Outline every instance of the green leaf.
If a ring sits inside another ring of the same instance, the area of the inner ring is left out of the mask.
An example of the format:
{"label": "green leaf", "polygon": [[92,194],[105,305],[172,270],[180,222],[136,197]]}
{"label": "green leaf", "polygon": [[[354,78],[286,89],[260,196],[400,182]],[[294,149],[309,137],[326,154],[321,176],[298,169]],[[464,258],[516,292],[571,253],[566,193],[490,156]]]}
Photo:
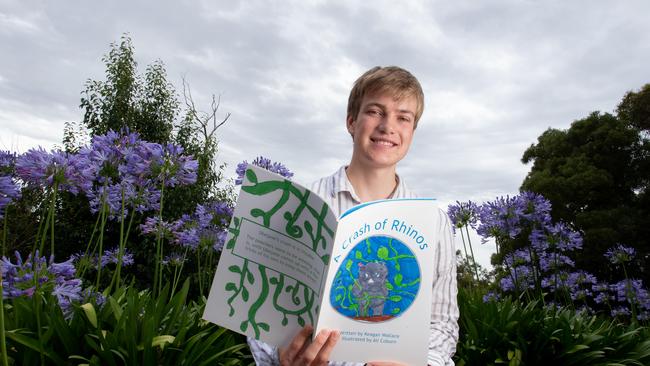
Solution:
{"label": "green leaf", "polygon": [[268,332],[270,328],[268,324],[266,323],[261,322],[257,324],[260,328],[267,332]]}
{"label": "green leaf", "polygon": [[363,256],[361,252],[357,250],[356,252],[355,250],[355,258],[358,259],[363,259]]}
{"label": "green leaf", "polygon": [[116,300],[115,300],[112,296],[108,298],[109,307],[110,306],[116,320],[117,321],[119,322],[121,318],[123,311]]}
{"label": "green leaf", "polygon": [[249,298],[249,294],[248,290],[244,287],[242,287],[241,295],[244,302],[247,302]]}
{"label": "green leaf", "polygon": [[389,254],[388,250],[385,246],[381,246],[377,251],[377,257],[381,259],[385,260],[388,258],[388,254]]}
{"label": "green leaf", "polygon": [[398,302],[402,300],[402,297],[399,295],[393,295],[389,297],[390,300],[394,302]]}
{"label": "green leaf", "polygon": [[341,300],[342,299],[342,295],[338,294],[337,296],[336,294],[335,301],[336,302],[337,302]]}
{"label": "green leaf", "polygon": [[288,324],[288,319],[285,317],[284,317],[281,323],[284,327],[285,326]]}
{"label": "green leaf", "polygon": [[300,316],[298,316],[297,319],[298,324],[302,327],[304,327],[305,323],[304,319]]}
{"label": "green leaf", "polygon": [[98,328],[97,316],[94,307],[91,303],[87,303],[82,305],[81,306],[81,307],[89,321],[94,328]]}
{"label": "green leaf", "polygon": [[393,308],[392,313],[393,314],[397,314],[399,313],[401,309],[399,308]]}
{"label": "green leaf", "polygon": [[244,321],[240,324],[240,329],[242,332],[246,332],[248,325],[248,321],[246,320]]}
{"label": "green leaf", "polygon": [[253,274],[249,271],[247,271],[247,279],[250,284],[254,284],[254,279],[255,281]]}
{"label": "green leaf", "polygon": [[168,343],[173,343],[175,339],[175,337],[170,335],[161,335],[153,338],[152,343],[151,342],[152,347],[160,347],[162,351],[163,350],[164,350],[165,345]]}
{"label": "green leaf", "polygon": [[236,284],[231,282],[227,283],[226,283],[225,287],[225,291],[237,291]]}
{"label": "green leaf", "polygon": [[389,282],[385,282],[387,283],[385,284],[387,289],[389,290],[393,290],[394,289],[393,285]]}

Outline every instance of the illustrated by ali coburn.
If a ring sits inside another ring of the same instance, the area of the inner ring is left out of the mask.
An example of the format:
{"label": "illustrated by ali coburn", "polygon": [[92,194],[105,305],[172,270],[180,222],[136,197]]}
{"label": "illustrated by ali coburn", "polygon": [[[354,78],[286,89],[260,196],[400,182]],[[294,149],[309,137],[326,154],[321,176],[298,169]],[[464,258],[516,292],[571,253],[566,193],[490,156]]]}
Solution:
{"label": "illustrated by ali coburn", "polygon": [[315,334],[323,328],[340,330],[341,337],[330,356],[330,360],[364,362],[375,360],[397,361],[407,364],[426,364],[435,249],[443,231],[440,210],[432,199],[403,199],[375,201],[356,206],[338,218],[318,195],[291,181],[253,165],[249,165],[242,186],[203,316],[207,320],[276,346],[286,346],[304,325],[311,324],[316,328]]}

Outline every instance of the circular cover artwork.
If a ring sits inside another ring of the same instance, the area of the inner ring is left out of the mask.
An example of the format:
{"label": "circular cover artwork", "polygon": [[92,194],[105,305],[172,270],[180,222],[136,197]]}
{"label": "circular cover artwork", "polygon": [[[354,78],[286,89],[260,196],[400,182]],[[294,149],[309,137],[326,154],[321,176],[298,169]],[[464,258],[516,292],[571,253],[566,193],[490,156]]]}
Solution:
{"label": "circular cover artwork", "polygon": [[420,269],[414,253],[404,244],[397,239],[386,236],[372,236],[357,243],[342,262],[334,278],[330,294],[331,305],[341,314],[355,320],[369,322],[381,322],[389,320],[402,314],[407,310],[417,295],[420,284]]}

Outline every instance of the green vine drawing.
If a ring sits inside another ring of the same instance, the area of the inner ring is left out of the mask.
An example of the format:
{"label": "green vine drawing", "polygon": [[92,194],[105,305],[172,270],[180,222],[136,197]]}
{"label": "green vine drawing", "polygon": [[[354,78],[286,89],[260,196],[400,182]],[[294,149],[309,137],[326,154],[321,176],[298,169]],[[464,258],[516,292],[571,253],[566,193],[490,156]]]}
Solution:
{"label": "green vine drawing", "polygon": [[[280,199],[269,209],[254,208],[249,212],[252,217],[261,219],[263,226],[269,228],[272,219],[294,196],[298,201],[298,205],[293,212],[286,211],[281,215],[286,221],[284,228],[287,235],[296,239],[301,239],[306,232],[311,242],[311,249],[325,264],[329,264],[329,255],[320,255],[318,251],[326,249],[327,241],[325,235],[333,239],[334,232],[325,222],[329,207],[325,203],[317,209],[309,205],[310,191],[302,192],[288,180],[271,180],[259,182],[256,174],[251,168],[245,172],[250,185],[242,186],[242,191],[257,196],[263,196],[277,191],[281,191]],[[304,327],[306,319],[313,325],[314,315],[318,313],[318,304],[315,304],[316,295],[314,290],[297,280],[259,264],[256,264],[259,275],[260,293],[248,309],[247,317],[240,325],[241,332],[245,332],[251,327],[255,338],[259,339],[261,331],[270,332],[270,325],[256,320],[257,313],[266,301],[273,285],[272,306],[282,318],[281,324],[287,327],[290,317],[294,317],[297,324]],[[256,279],[250,268],[252,263],[245,258],[241,266],[233,265],[227,269],[238,276],[238,280],[226,283],[225,290],[233,293],[227,300],[230,317],[234,316],[236,311],[233,302],[239,298],[247,304],[252,297],[251,290],[246,286],[256,284]],[[239,234],[242,221],[242,217],[234,217],[229,232],[233,235],[226,245],[226,249],[233,249]],[[289,294],[292,302],[298,309],[288,309],[280,304],[282,294]],[[308,220],[303,220],[302,227],[298,224],[299,218],[307,212],[313,220],[314,224]],[[272,274],[267,274],[268,269]]]}

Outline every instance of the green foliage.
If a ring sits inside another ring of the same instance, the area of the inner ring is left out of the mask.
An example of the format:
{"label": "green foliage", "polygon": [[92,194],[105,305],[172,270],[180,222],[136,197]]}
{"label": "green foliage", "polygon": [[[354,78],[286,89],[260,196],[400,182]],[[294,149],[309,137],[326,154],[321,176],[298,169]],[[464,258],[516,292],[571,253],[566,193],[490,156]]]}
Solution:
{"label": "green foliage", "polygon": [[[9,358],[16,364],[39,364],[42,353],[46,364],[63,365],[76,364],[99,365],[227,365],[249,364],[251,360],[244,338],[200,319],[206,302],[204,298],[198,303],[186,301],[190,284],[186,281],[182,289],[170,298],[169,285],[156,298],[147,291],[139,291],[132,287],[122,287],[106,298],[102,307],[93,302],[76,307],[69,317],[63,314],[52,297],[45,297],[34,300],[29,298],[18,298],[5,305],[6,319],[5,323]],[[41,318],[42,343],[38,336],[37,313]],[[40,309],[35,305],[42,300]]]}
{"label": "green foliage", "polygon": [[640,92],[627,94],[619,106],[618,115],[594,112],[587,117],[573,122],[568,130],[549,129],[538,137],[538,141],[526,150],[522,158],[522,163],[533,163],[520,189],[540,193],[552,202],[552,219],[569,223],[583,234],[585,251],[576,260],[576,266],[592,273],[601,279],[613,279],[616,275],[611,272],[603,255],[607,249],[619,243],[635,247],[642,261],[631,276],[643,279],[647,283],[650,279],[650,273],[647,269],[647,259],[650,254],[650,203],[646,192],[650,178],[650,144],[647,131],[648,108],[647,103],[650,98],[650,85],[646,85]]}
{"label": "green foliage", "polygon": [[164,143],[169,141],[173,127],[173,123],[179,111],[179,103],[176,97],[174,88],[166,79],[166,72],[161,60],[156,61],[147,67],[144,76],[138,75],[133,46],[130,38],[125,34],[119,44],[112,42],[110,51],[103,59],[106,66],[106,81],[88,80],[79,106],[85,110],[83,123],[90,129],[93,135],[99,135],[104,134],[110,130],[119,131],[125,128],[139,132],[143,139],[151,142]]}
{"label": "green foliage", "polygon": [[650,361],[650,327],[636,327],[619,323],[615,320],[587,315],[564,308],[560,309],[543,308],[539,302],[522,303],[508,299],[497,302],[483,303],[480,291],[460,289],[459,292],[460,320],[460,338],[454,359],[457,365],[494,365],[498,364],[519,365],[647,365]]}

